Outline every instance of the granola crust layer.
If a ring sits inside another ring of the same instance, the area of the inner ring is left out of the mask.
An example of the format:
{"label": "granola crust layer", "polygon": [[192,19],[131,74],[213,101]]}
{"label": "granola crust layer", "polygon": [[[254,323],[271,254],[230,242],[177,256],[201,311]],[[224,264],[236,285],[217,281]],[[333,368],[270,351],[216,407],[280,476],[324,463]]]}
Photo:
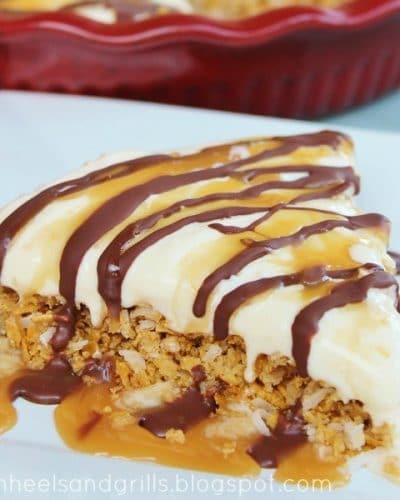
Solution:
{"label": "granola crust layer", "polygon": [[[101,327],[93,328],[88,311],[84,307],[79,311],[75,334],[64,351],[76,374],[80,375],[89,362],[110,359],[116,369],[112,390],[115,401],[128,415],[173,400],[192,384],[198,367],[202,367],[206,376],[199,386],[203,394],[214,394],[218,407],[216,415],[210,418],[207,430],[209,437],[217,436],[233,439],[257,432],[265,434],[276,426],[279,413],[292,407],[300,399],[302,403],[302,415],[307,425],[309,439],[319,445],[320,452],[326,457],[348,457],[362,451],[390,445],[390,429],[387,425],[377,428],[372,426],[371,420],[359,401],[351,401],[346,404],[340,400],[335,390],[320,382],[299,376],[293,361],[281,356],[260,356],[255,364],[256,378],[252,384],[245,381],[246,354],[243,340],[239,337],[231,336],[221,342],[197,333],[184,336],[170,330],[162,316],[144,303],[121,313],[119,322],[106,319]],[[0,355],[5,372],[10,372],[21,366],[41,370],[53,355],[49,342],[55,330],[55,317],[60,304],[56,297],[48,298],[32,296],[20,302],[16,293],[0,287]],[[171,429],[166,439],[183,440],[182,434]],[[84,377],[87,383],[91,382],[90,377]]]}

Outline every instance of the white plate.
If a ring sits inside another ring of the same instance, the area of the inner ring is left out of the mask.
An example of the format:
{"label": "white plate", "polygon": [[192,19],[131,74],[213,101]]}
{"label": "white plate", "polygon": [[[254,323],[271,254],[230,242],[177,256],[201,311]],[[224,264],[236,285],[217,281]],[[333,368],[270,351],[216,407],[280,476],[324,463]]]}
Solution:
{"label": "white plate", "polygon": [[[299,122],[112,100],[7,92],[0,92],[0,204],[55,178],[85,161],[110,151],[131,149],[151,152],[228,140],[245,136],[301,133],[321,129],[323,125]],[[292,484],[286,486],[272,482],[270,473],[266,470],[258,480],[239,480],[208,474],[186,472],[150,464],[82,455],[70,451],[63,445],[54,428],[51,408],[41,407],[19,401],[17,407],[21,409],[17,426],[0,439],[0,496],[35,499],[107,499],[135,497],[157,499],[169,495],[175,498],[256,498],[349,499],[398,499],[400,488],[366,471],[357,471],[348,487],[329,493],[296,490]],[[393,220],[393,247],[400,249],[399,155],[400,135],[346,129],[355,139],[363,189],[361,199],[362,206],[370,211],[381,211]]]}

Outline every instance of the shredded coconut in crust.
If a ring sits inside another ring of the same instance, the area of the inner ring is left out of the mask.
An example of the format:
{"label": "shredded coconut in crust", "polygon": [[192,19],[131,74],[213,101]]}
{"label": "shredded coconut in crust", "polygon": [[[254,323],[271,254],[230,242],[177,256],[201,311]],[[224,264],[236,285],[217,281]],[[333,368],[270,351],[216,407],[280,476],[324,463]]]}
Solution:
{"label": "shredded coconut in crust", "polygon": [[[106,319],[101,328],[95,328],[91,325],[88,311],[83,308],[79,311],[75,335],[66,349],[66,355],[76,373],[80,374],[90,359],[113,358],[116,375],[112,391],[116,405],[122,410],[117,426],[131,421],[136,413],[173,401],[193,383],[192,369],[201,365],[206,376],[200,384],[201,391],[205,394],[211,391],[215,396],[218,407],[217,413],[206,423],[206,436],[217,436],[227,439],[235,439],[253,434],[268,435],[277,423],[279,413],[301,400],[309,439],[320,447],[320,455],[337,457],[352,456],[360,452],[391,445],[391,433],[388,427],[373,427],[369,416],[358,401],[342,402],[334,390],[320,382],[299,376],[292,361],[282,356],[260,356],[255,364],[256,379],[252,384],[244,381],[246,361],[245,345],[240,338],[232,336],[223,341],[215,342],[212,338],[195,334],[182,336],[170,330],[162,316],[147,305],[143,304],[128,311],[122,311],[119,324]],[[23,366],[40,370],[53,355],[48,343],[48,338],[54,327],[54,312],[59,304],[57,298],[45,298],[36,296],[20,301],[15,293],[3,288],[0,292],[0,377]],[[182,432],[172,429],[166,438],[175,442],[183,442]]]}

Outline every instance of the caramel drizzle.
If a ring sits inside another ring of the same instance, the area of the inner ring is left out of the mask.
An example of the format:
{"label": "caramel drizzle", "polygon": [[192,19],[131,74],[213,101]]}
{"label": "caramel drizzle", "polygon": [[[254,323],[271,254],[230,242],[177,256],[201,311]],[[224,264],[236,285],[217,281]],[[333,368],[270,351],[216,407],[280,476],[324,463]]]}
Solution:
{"label": "caramel drizzle", "polygon": [[[98,263],[99,292],[105,301],[112,314],[117,317],[121,308],[121,289],[123,280],[127,272],[138,256],[147,248],[164,237],[169,235],[187,225],[196,222],[206,222],[215,219],[261,212],[267,212],[249,227],[249,230],[269,218],[281,209],[290,209],[293,204],[314,199],[327,198],[341,193],[351,185],[357,186],[357,178],[351,179],[350,172],[346,171],[344,175],[346,180],[338,186],[325,190],[298,196],[286,203],[281,203],[271,207],[246,208],[242,207],[226,207],[218,211],[213,210],[189,217],[155,232],[138,243],[131,246],[129,250],[123,252],[124,247],[136,237],[145,231],[152,228],[161,220],[179,212],[186,208],[204,205],[215,201],[230,200],[238,201],[254,198],[269,189],[276,189],[277,185],[293,189],[297,188],[299,183],[267,182],[247,188],[238,192],[216,193],[193,199],[185,199],[155,213],[141,219],[129,225],[110,243],[101,256]],[[291,167],[283,167],[275,168],[271,167],[271,173],[278,173],[284,171],[293,171]],[[211,224],[212,228],[219,229],[219,224]],[[298,171],[303,171],[309,167],[302,166]],[[302,210],[323,211],[312,209],[298,208]],[[247,176],[248,170],[242,173]]]}
{"label": "caramel drizzle", "polygon": [[[321,234],[339,228],[343,228],[354,230],[372,227],[387,227],[389,223],[386,218],[378,214],[366,214],[358,216],[348,217],[343,220],[330,219],[304,227],[292,235],[271,239],[252,242],[249,246],[235,256],[222,266],[218,268],[204,280],[197,294],[193,308],[193,312],[195,316],[200,317],[205,314],[208,300],[212,292],[220,282],[237,274],[252,262],[262,257],[267,255],[273,251],[288,246],[296,245],[313,235]],[[232,231],[236,231],[235,227]]]}
{"label": "caramel drizzle", "polygon": [[[298,206],[294,206],[298,199],[295,199],[288,203],[280,203],[270,208],[258,219],[246,226],[229,226],[219,223],[213,223],[208,226],[213,229],[214,229],[223,234],[238,234],[248,232],[255,231],[259,225],[265,222],[279,211],[282,210],[307,211],[335,216],[338,216],[338,213],[332,211],[320,209]],[[318,192],[318,199],[320,199],[320,192]]]}

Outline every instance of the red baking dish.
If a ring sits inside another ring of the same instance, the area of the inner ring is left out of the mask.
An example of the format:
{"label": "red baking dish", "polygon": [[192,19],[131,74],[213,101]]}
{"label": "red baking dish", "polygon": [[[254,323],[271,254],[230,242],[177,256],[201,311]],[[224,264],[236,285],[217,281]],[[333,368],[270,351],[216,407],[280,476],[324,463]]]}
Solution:
{"label": "red baking dish", "polygon": [[294,7],[270,11],[255,17],[233,22],[217,21],[206,18],[176,14],[157,17],[136,23],[108,25],[100,24],[67,12],[44,13],[15,18],[0,15],[0,87],[123,97],[254,113],[292,117],[315,117],[364,103],[400,86],[400,0],[358,0],[336,10],[323,10],[305,7]]}

